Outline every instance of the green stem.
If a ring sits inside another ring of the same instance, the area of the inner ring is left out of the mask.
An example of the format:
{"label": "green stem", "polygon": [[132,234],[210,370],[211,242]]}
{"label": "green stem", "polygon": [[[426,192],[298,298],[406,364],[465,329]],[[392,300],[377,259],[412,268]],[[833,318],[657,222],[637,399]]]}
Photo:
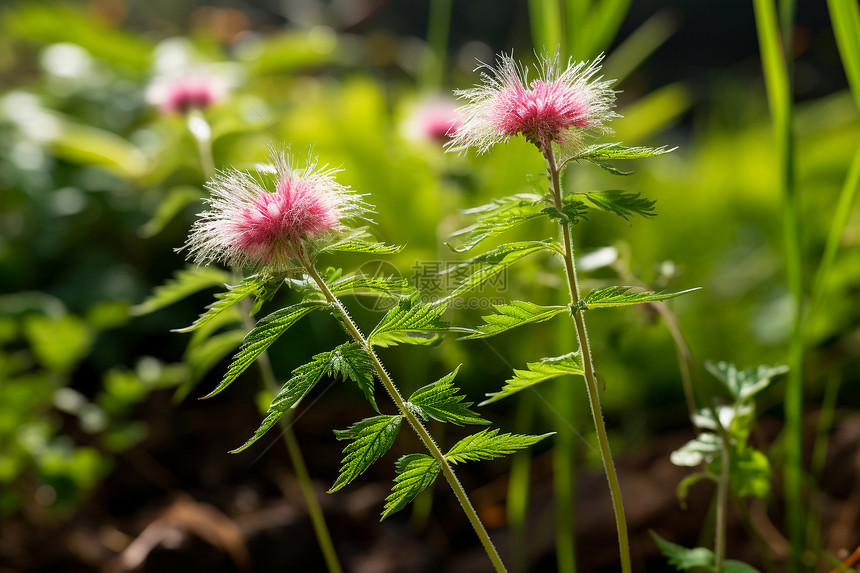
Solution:
{"label": "green stem", "polygon": [[192,109],[188,114],[186,119],[188,130],[196,141],[202,170],[206,179],[212,179],[216,173],[212,152],[211,127],[199,109]]}
{"label": "green stem", "polygon": [[[800,222],[800,200],[795,180],[794,159],[794,141],[792,125],[792,103],[790,64],[784,47],[791,44],[785,32],[781,43],[774,0],[753,0],[765,80],[773,121],[779,161],[780,182],[784,197],[783,220],[788,285],[793,299],[793,322],[789,345],[789,362],[790,370],[786,387],[784,407],[785,425],[785,512],[788,528],[788,536],[792,549],[788,570],[794,573],[802,569],[801,558],[804,548],[805,519],[802,497],[802,437],[803,393],[804,329],[802,249]],[[784,31],[790,30],[793,18],[793,2],[784,0],[781,24]]]}
{"label": "green stem", "polygon": [[421,83],[424,90],[437,90],[441,87],[447,52],[451,16],[452,0],[431,0],[430,6],[427,36],[430,52],[425,60],[421,77]]}
{"label": "green stem", "polygon": [[[302,453],[289,419],[283,417],[278,421],[282,431],[282,436],[301,492],[304,499],[315,535],[329,573],[342,573],[343,570],[335,549],[334,544]],[[265,388],[273,397],[277,392],[278,386],[268,353],[264,351],[257,360]],[[255,321],[250,315],[250,303],[246,298],[240,304],[245,327],[249,331],[255,327]]]}
{"label": "green stem", "polygon": [[[570,228],[567,221],[563,221],[562,228],[565,268],[572,315],[575,325],[582,356],[585,382],[599,447],[605,471],[609,484],[616,524],[622,572],[628,573],[632,572],[627,527],[620,488],[612,457],[607,434],[600,406],[599,395],[586,327],[582,311],[577,309],[580,300],[578,283],[575,268]],[[562,210],[562,193],[559,174],[550,141],[546,140],[542,145],[552,183],[553,200],[557,209]]]}
{"label": "green stem", "polygon": [[475,530],[496,571],[505,572],[505,567],[483,524],[480,520],[465,491],[444,455],[418,418],[406,407],[405,402],[374,350],[338,298],[336,298],[311,263],[304,254],[301,258],[304,268],[320,289],[328,302],[332,305],[341,317],[344,325],[353,338],[370,357],[377,375],[397,408],[417,434],[434,459],[440,463],[441,469],[471,524]]}

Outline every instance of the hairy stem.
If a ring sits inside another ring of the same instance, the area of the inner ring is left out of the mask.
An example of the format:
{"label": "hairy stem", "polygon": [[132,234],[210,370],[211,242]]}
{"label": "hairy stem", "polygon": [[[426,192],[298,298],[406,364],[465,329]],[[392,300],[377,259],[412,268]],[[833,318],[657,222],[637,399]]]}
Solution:
{"label": "hairy stem", "polygon": [[[586,327],[582,311],[577,308],[580,300],[578,283],[575,268],[570,227],[567,221],[562,222],[565,270],[570,299],[571,311],[574,322],[582,356],[585,382],[602,460],[609,484],[616,524],[622,572],[630,573],[632,569],[627,528],[620,487],[612,457],[607,434],[599,402],[599,395]],[[553,200],[556,208],[561,212],[562,206],[562,194],[559,173],[550,141],[545,141],[543,147],[552,186]]]}
{"label": "hairy stem", "polygon": [[506,572],[505,567],[483,524],[480,520],[465,491],[444,455],[418,418],[407,408],[404,400],[373,349],[338,298],[334,296],[313,265],[306,257],[302,257],[303,266],[327,299],[341,317],[344,325],[350,334],[371,359],[377,375],[399,411],[417,434],[434,459],[440,463],[442,471],[475,531],[497,572]]}

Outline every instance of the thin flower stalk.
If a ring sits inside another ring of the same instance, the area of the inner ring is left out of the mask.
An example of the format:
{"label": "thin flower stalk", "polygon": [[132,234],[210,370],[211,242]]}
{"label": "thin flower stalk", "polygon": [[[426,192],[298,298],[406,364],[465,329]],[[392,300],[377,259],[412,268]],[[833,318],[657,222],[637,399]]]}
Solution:
{"label": "thin flower stalk", "polygon": [[[563,68],[558,53],[539,57],[536,80],[529,81],[528,69],[506,54],[499,57],[495,67],[481,64],[482,82],[474,88],[455,92],[466,103],[459,109],[460,123],[447,146],[448,151],[461,152],[472,148],[483,154],[494,146],[520,134],[537,148],[545,160],[550,188],[544,197],[520,195],[499,199],[482,208],[478,224],[459,233],[467,238],[462,250],[469,250],[479,243],[529,219],[544,215],[559,221],[563,243],[514,242],[472,260],[497,265],[512,253],[518,258],[545,245],[563,258],[571,314],[579,346],[578,352],[530,363],[485,403],[494,402],[546,379],[573,373],[583,375],[615,515],[622,571],[628,573],[632,569],[627,528],[619,484],[601,411],[595,371],[584,316],[586,310],[664,300],[682,293],[629,293],[629,287],[612,287],[583,296],[578,286],[571,232],[572,226],[585,218],[588,208],[596,208],[627,218],[632,215],[653,216],[653,202],[634,193],[622,191],[564,194],[560,180],[561,169],[574,162],[591,162],[613,174],[623,174],[609,162],[619,159],[635,159],[660,155],[672,151],[665,148],[625,147],[618,143],[589,145],[589,137],[611,133],[608,123],[614,116],[615,93],[599,73],[602,56],[591,62],[575,63],[571,58]],[[480,338],[494,335],[520,325],[543,321],[564,312],[564,307],[541,307],[525,301],[511,301],[510,305],[496,305],[496,314],[486,317],[477,334],[465,338]],[[461,286],[461,292],[481,280],[477,274]],[[567,567],[559,545],[559,565]]]}
{"label": "thin flower stalk", "polygon": [[[618,539],[622,572],[627,573],[632,571],[629,547],[629,539],[620,486],[612,457],[611,451],[600,405],[598,389],[584,316],[579,307],[580,296],[569,224],[567,221],[562,221],[562,230],[565,272],[570,302],[571,313],[575,326],[583,363],[584,376],[590,407],[598,441],[598,445],[606,476],[609,483]],[[560,211],[562,207],[562,194],[559,171],[556,166],[555,155],[548,137],[544,142],[544,153],[551,182],[551,190],[555,207]]]}
{"label": "thin flower stalk", "polygon": [[403,415],[434,459],[439,462],[443,473],[481,542],[496,571],[501,572],[507,571],[499,554],[459,480],[444,455],[419,419],[412,413],[374,350],[338,298],[334,296],[307,256],[300,256],[304,268],[342,319],[347,330],[353,338],[371,358],[376,374],[399,411]]}

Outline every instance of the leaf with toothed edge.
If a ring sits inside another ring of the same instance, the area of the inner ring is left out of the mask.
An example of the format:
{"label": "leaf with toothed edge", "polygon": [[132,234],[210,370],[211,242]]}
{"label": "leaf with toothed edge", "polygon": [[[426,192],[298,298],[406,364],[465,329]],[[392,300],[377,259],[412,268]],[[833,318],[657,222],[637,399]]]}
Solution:
{"label": "leaf with toothed edge", "polygon": [[140,304],[131,307],[130,311],[133,316],[142,316],[156,311],[183,300],[189,296],[205,289],[216,287],[223,287],[231,278],[230,273],[211,267],[196,267],[190,266],[176,272],[173,277],[162,285],[155,288],[150,296]]}
{"label": "leaf with toothed edge", "polygon": [[319,252],[346,252],[376,254],[396,254],[403,250],[406,245],[390,245],[379,242],[367,240],[367,236],[364,232],[356,235],[346,238],[321,248]]}
{"label": "leaf with toothed edge", "polygon": [[499,392],[487,394],[488,398],[478,406],[482,406],[492,403],[542,382],[565,375],[584,375],[584,370],[579,351],[553,358],[545,358],[537,362],[527,363],[527,370],[514,370],[514,376],[508,380]]}
{"label": "leaf with toothed edge", "polygon": [[461,246],[453,249],[458,252],[469,251],[484,240],[501,234],[527,221],[541,216],[541,209],[542,197],[535,194],[521,194],[494,200],[489,204],[463,211],[464,214],[480,214],[474,225],[453,233],[452,238],[462,238],[463,242]]}
{"label": "leaf with toothed edge", "polygon": [[523,301],[510,301],[510,303],[494,305],[496,313],[481,317],[485,323],[475,328],[476,332],[463,336],[458,340],[469,340],[490,337],[523,325],[542,322],[550,319],[568,310],[566,306],[552,306],[546,307]]}
{"label": "leaf with toothed edge", "polygon": [[293,370],[291,377],[282,387],[267,410],[266,417],[250,439],[230,453],[237,453],[247,448],[263,436],[288,409],[295,408],[314,386],[326,375],[340,375],[357,383],[373,406],[378,411],[373,395],[373,369],[368,356],[356,342],[343,343],[331,351],[320,353],[313,356],[311,361]]}
{"label": "leaf with toothed edge", "polygon": [[410,295],[415,291],[406,278],[393,276],[382,277],[360,274],[340,278],[329,285],[332,294],[338,296],[347,294],[356,295],[373,295],[391,298],[400,298]]}
{"label": "leaf with toothed edge", "polygon": [[397,472],[391,494],[386,499],[386,503],[381,518],[381,520],[402,509],[420,493],[434,482],[441,470],[441,463],[430,455],[414,453],[402,456],[394,465]]}
{"label": "leaf with toothed edge", "polygon": [[248,448],[263,436],[281,417],[288,410],[296,406],[301,400],[328,371],[330,366],[329,351],[313,356],[312,361],[293,370],[291,378],[285,383],[270,405],[263,421],[259,427],[247,441],[236,449],[230,451],[230,453],[238,453]]}
{"label": "leaf with toothed edge", "polygon": [[411,411],[426,421],[432,419],[457,425],[470,424],[488,424],[491,423],[469,409],[473,402],[463,402],[465,396],[456,394],[461,390],[453,385],[453,381],[459,370],[459,366],[454,371],[440,379],[415,391],[409,398],[406,405]]}
{"label": "leaf with toothed edge", "polygon": [[233,358],[227,372],[219,385],[203,398],[210,398],[223,390],[230,384],[256,360],[276,339],[300,319],[314,310],[330,307],[328,303],[321,301],[305,301],[276,311],[260,320],[254,328],[247,334],[239,351]]}
{"label": "leaf with toothed edge", "polygon": [[499,434],[499,429],[486,429],[466,437],[454,444],[444,457],[450,463],[456,464],[471,461],[489,460],[512,454],[519,450],[524,449],[554,434],[554,432],[541,435],[529,435],[505,433]]}
{"label": "leaf with toothed edge", "polygon": [[440,319],[446,310],[447,304],[443,303],[422,303],[417,294],[410,298],[401,300],[398,305],[390,309],[367,338],[369,344],[375,346],[386,347],[404,343],[408,344],[427,345],[436,344],[444,333],[464,330],[451,327],[450,323]]}
{"label": "leaf with toothed edge", "polygon": [[358,421],[346,430],[334,430],[335,435],[338,440],[352,440],[343,450],[344,456],[337,480],[327,492],[332,493],[338,491],[356,478],[362,473],[374,462],[390,449],[399,431],[403,417],[399,415],[382,415]]}
{"label": "leaf with toothed edge", "polygon": [[198,329],[220,314],[249,296],[253,296],[255,300],[251,315],[255,314],[264,302],[271,299],[284,282],[285,274],[281,273],[274,274],[260,273],[243,279],[237,286],[227,285],[227,291],[215,295],[216,301],[208,306],[205,312],[191,325],[187,327],[173,330],[173,332],[187,333]]}
{"label": "leaf with toothed edge", "polygon": [[448,296],[449,299],[474,289],[492,279],[515,263],[529,255],[536,252],[548,250],[559,254],[563,253],[561,246],[551,239],[540,241],[524,241],[507,244],[467,260],[460,264],[445,270],[442,274],[456,273],[474,266],[479,266],[478,270],[473,272],[461,281],[460,285]]}
{"label": "leaf with toothed edge", "polygon": [[330,373],[340,374],[346,380],[350,380],[356,383],[375,410],[379,412],[374,396],[374,366],[370,357],[357,342],[348,342],[339,346],[330,353]]}
{"label": "leaf with toothed edge", "polygon": [[[576,193],[571,196],[584,198],[595,207],[606,212],[617,215],[629,222],[632,215],[639,215],[645,217],[655,217],[654,206],[656,201],[641,197],[641,193],[619,190],[606,190],[604,191],[593,191],[585,193]],[[565,197],[565,201],[570,200]]]}
{"label": "leaf with toothed edge", "polygon": [[610,308],[663,301],[701,289],[698,287],[673,293],[659,292],[629,292],[632,287],[618,286],[614,286],[600,289],[596,289],[588,293],[583,300],[588,310],[604,308]]}
{"label": "leaf with toothed edge", "polygon": [[570,159],[576,160],[583,159],[595,161],[625,160],[647,158],[658,156],[669,153],[677,149],[664,146],[653,148],[641,146],[626,147],[619,143],[616,142],[612,143],[602,143],[589,146]]}

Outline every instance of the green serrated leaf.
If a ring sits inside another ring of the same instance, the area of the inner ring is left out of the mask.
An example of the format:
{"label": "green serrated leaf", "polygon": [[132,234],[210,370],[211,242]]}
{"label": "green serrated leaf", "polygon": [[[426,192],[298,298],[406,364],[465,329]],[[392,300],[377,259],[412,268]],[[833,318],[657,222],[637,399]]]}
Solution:
{"label": "green serrated leaf", "polygon": [[196,267],[190,266],[176,272],[173,277],[161,286],[155,288],[152,294],[140,304],[131,307],[130,312],[136,316],[144,315],[161,309],[183,300],[189,296],[207,288],[221,287],[230,280],[231,274],[213,267]]}
{"label": "green serrated leaf", "polygon": [[593,191],[586,193],[576,193],[572,195],[584,198],[595,207],[609,213],[616,214],[629,222],[631,216],[638,215],[645,217],[657,216],[654,210],[655,201],[641,197],[641,193],[619,190],[606,190],[604,191]]}
{"label": "green serrated leaf", "polygon": [[619,143],[602,143],[589,146],[573,158],[574,160],[585,159],[593,161],[623,160],[647,158],[662,155],[673,151],[678,148],[668,148],[665,146],[654,148],[638,146],[636,147],[626,147]]}
{"label": "green serrated leaf", "polygon": [[228,370],[220,384],[211,392],[203,398],[209,398],[220,392],[230,384],[243,372],[283,333],[304,316],[317,309],[328,307],[327,303],[319,301],[306,301],[276,311],[260,320],[254,328],[246,336],[242,346],[239,351],[233,358]]}
{"label": "green serrated leaf", "polygon": [[705,367],[728,388],[735,400],[741,402],[748,400],[756,394],[765,389],[775,376],[788,372],[788,366],[783,365],[771,366],[762,365],[740,371],[732,364],[724,362],[714,363],[706,360]]}
{"label": "green serrated leaf", "polygon": [[[546,250],[552,251],[558,254],[563,254],[562,247],[552,239],[541,241],[525,241],[506,244],[490,251],[472,258],[458,265],[451,266],[441,274],[460,273],[466,270],[469,274],[463,279],[458,287],[449,295],[449,299],[457,296],[475,288],[487,282],[501,273],[516,262],[533,253]],[[475,272],[470,270],[474,267],[479,267]]]}
{"label": "green serrated leaf", "polygon": [[675,293],[657,292],[629,292],[632,287],[620,286],[614,286],[605,288],[592,290],[582,301],[588,310],[603,308],[608,308],[663,301],[700,289],[700,287],[689,289]]}
{"label": "green serrated leaf", "polygon": [[427,454],[407,454],[399,459],[395,465],[398,474],[394,480],[394,485],[391,493],[386,499],[386,503],[381,518],[381,520],[402,509],[422,491],[432,484],[440,472],[441,468],[440,462]]}
{"label": "green serrated leaf", "polygon": [[410,344],[427,345],[436,343],[444,333],[459,329],[452,329],[449,322],[441,320],[447,305],[443,303],[436,303],[430,304],[421,302],[417,295],[407,299],[401,300],[398,305],[390,309],[367,338],[369,345],[387,347],[403,343]]}
{"label": "green serrated leaf", "polygon": [[562,356],[551,358],[545,358],[537,362],[527,363],[527,370],[514,370],[514,376],[508,380],[499,392],[487,394],[488,398],[478,406],[482,406],[495,402],[529,387],[548,380],[568,374],[583,375],[584,371],[579,351]]}
{"label": "green serrated leaf", "polygon": [[607,162],[596,159],[587,159],[595,165],[608,172],[614,175],[623,176],[628,176],[634,173],[632,171],[623,171],[615,167],[611,164]]}
{"label": "green serrated leaf", "polygon": [[351,275],[340,279],[328,285],[333,295],[338,296],[349,294],[354,295],[364,295],[368,294],[393,298],[400,298],[412,294],[415,290],[406,278],[393,276],[383,277],[364,275]]}
{"label": "green serrated leaf", "polygon": [[369,236],[365,231],[359,233],[323,247],[319,252],[347,252],[358,253],[381,254],[396,254],[403,250],[406,245],[389,245],[384,243],[367,240]]}
{"label": "green serrated leaf", "polygon": [[346,455],[343,459],[338,478],[327,493],[332,493],[344,487],[365,471],[368,467],[391,448],[399,431],[403,417],[399,415],[382,415],[358,421],[346,430],[334,430],[337,440],[354,440],[342,450]]}
{"label": "green serrated leaf", "polygon": [[462,245],[454,250],[458,252],[464,252],[470,250],[486,239],[497,236],[529,220],[541,216],[542,196],[534,194],[519,194],[494,200],[493,202],[473,209],[465,210],[463,214],[480,214],[474,225],[458,231],[451,236],[462,239]]}
{"label": "green serrated leaf", "polygon": [[411,411],[425,420],[432,419],[443,422],[449,422],[456,425],[471,424],[487,424],[491,423],[469,409],[473,402],[463,402],[465,396],[456,394],[461,390],[453,385],[453,381],[459,370],[459,366],[453,372],[434,382],[417,390],[408,398],[407,405]]}
{"label": "green serrated leaf", "polygon": [[251,315],[255,314],[264,302],[272,298],[283,283],[285,275],[280,273],[276,274],[260,273],[243,279],[237,286],[227,285],[228,291],[215,294],[216,301],[208,306],[203,314],[191,325],[187,327],[173,330],[173,332],[187,333],[198,329],[248,296],[254,296],[255,300]]}
{"label": "green serrated leaf", "polygon": [[582,220],[588,220],[587,214],[588,208],[584,202],[575,200],[567,196],[563,201],[561,210],[554,206],[548,206],[542,209],[542,213],[548,216],[552,219],[558,219],[559,223],[567,222],[572,225],[578,224]]}
{"label": "green serrated leaf", "polygon": [[282,387],[271,403],[264,419],[260,426],[244,444],[233,450],[229,453],[237,453],[246,449],[262,437],[281,417],[288,410],[295,407],[331,368],[331,352],[325,352],[313,356],[310,362],[294,369],[290,378]]}
{"label": "green serrated leaf", "polygon": [[554,432],[541,435],[529,435],[505,433],[499,434],[499,429],[485,429],[464,438],[457,442],[445,455],[445,459],[449,462],[455,464],[471,461],[489,460],[512,454],[519,450],[524,449],[553,434]]}
{"label": "green serrated leaf", "polygon": [[561,313],[565,312],[569,309],[564,306],[542,306],[523,301],[512,301],[506,304],[494,305],[495,314],[486,315],[482,317],[485,323],[477,327],[475,332],[462,337],[458,340],[469,340],[489,337],[526,324],[533,324],[548,320]]}
{"label": "green serrated leaf", "polygon": [[190,186],[178,186],[170,189],[151,219],[141,227],[139,233],[141,237],[147,238],[152,237],[160,233],[174,217],[175,217],[187,206],[202,198],[203,194],[199,188]]}
{"label": "green serrated leaf", "polygon": [[668,559],[668,563],[680,571],[685,571],[697,568],[703,568],[713,570],[715,563],[715,557],[712,550],[705,548],[701,548],[688,549],[684,547],[665,540],[652,530],[648,530],[662,552]]}
{"label": "green serrated leaf", "polygon": [[346,380],[350,380],[356,383],[375,410],[379,412],[374,396],[374,366],[370,357],[358,343],[351,342],[340,345],[330,353],[330,372],[340,374]]}

